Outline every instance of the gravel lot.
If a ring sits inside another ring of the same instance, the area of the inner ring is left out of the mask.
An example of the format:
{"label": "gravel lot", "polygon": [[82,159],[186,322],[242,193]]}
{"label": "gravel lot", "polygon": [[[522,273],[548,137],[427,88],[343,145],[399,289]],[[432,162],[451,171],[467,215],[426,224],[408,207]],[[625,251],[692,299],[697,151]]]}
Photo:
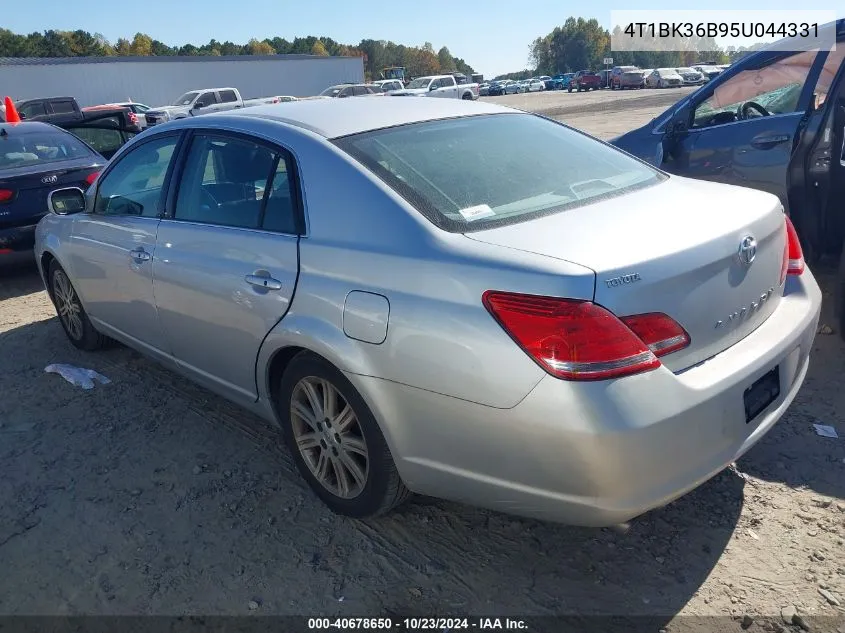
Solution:
{"label": "gravel lot", "polygon": [[[826,328],[820,333],[806,384],[785,419],[739,463],[689,495],[620,529],[589,530],[536,522],[429,499],[417,499],[394,514],[376,521],[353,521],[332,516],[310,493],[265,424],[121,346],[95,355],[79,352],[68,344],[33,267],[0,269],[0,571],[0,614],[144,614],[455,615],[645,614],[675,632],[704,622],[711,631],[718,621],[727,630],[776,630],[792,605],[810,622],[814,616],[843,616],[845,601],[845,391],[842,386],[845,345]],[[678,91],[520,94],[491,100],[545,112],[604,138],[648,121],[682,93]],[[49,363],[69,363],[98,370],[113,381],[86,392],[43,372]],[[838,427],[840,440],[818,437],[810,424],[817,419]],[[813,630],[836,630],[836,618],[812,623]],[[822,266],[816,274],[827,285],[830,277]],[[679,616],[727,616],[720,619],[698,620]],[[822,323],[834,323],[826,308]]]}

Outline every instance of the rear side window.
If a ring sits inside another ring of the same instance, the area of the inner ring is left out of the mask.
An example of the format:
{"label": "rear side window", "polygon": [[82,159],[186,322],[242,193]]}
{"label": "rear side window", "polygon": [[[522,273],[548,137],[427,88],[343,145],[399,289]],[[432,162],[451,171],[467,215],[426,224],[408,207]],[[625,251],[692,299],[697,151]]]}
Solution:
{"label": "rear side window", "polygon": [[50,103],[53,113],[60,114],[74,113],[76,110],[72,101],[66,100],[59,100],[57,101],[53,101]]}
{"label": "rear side window", "polygon": [[91,156],[92,152],[78,139],[72,135],[63,131],[56,129],[47,131],[22,134],[9,134],[0,138],[0,169],[41,164]]}
{"label": "rear side window", "polygon": [[262,144],[243,139],[200,133],[192,141],[184,171],[179,186],[174,219],[198,223],[252,229],[263,229],[288,233],[296,233],[292,183],[289,178],[288,158]]}
{"label": "rear side window", "polygon": [[336,140],[337,144],[381,178],[436,225],[451,232],[466,232],[526,220],[583,206],[602,198],[616,196],[660,181],[665,177],[659,172],[615,149],[550,120],[527,114],[501,114],[419,123],[354,135]]}
{"label": "rear side window", "polygon": [[106,127],[79,127],[77,128],[68,128],[68,131],[84,141],[95,150],[106,158],[110,158],[133,134],[127,134],[125,140],[122,133],[117,129]]}
{"label": "rear side window", "polygon": [[228,103],[237,102],[237,96],[233,90],[224,90],[219,92],[222,103]]}

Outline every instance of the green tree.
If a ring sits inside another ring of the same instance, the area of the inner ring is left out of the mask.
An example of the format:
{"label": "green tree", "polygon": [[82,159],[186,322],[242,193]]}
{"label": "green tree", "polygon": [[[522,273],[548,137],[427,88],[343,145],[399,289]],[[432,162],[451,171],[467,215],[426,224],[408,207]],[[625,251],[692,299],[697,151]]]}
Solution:
{"label": "green tree", "polygon": [[249,54],[254,55],[274,55],[276,52],[268,42],[258,40],[253,38],[248,43]]}
{"label": "green tree", "polygon": [[449,50],[445,45],[438,51],[437,55],[440,67],[442,72],[452,72],[457,70],[456,63]]}
{"label": "green tree", "polygon": [[152,56],[152,38],[145,34],[140,33],[136,33],[130,46],[131,54],[135,56]]}
{"label": "green tree", "polygon": [[115,45],[115,51],[116,55],[121,56],[129,56],[133,55],[130,42],[124,38],[119,38]]}
{"label": "green tree", "polygon": [[323,42],[318,39],[314,43],[311,48],[310,54],[320,56],[330,56]]}

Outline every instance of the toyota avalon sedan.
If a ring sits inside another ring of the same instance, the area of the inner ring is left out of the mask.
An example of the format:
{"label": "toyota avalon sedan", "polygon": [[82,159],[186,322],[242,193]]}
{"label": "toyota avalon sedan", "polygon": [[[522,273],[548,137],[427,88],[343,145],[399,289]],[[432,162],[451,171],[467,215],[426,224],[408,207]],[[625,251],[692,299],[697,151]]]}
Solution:
{"label": "toyota avalon sedan", "polygon": [[67,336],[76,347],[91,351],[116,338],[276,424],[309,486],[335,512],[358,517],[385,513],[415,492],[544,519],[594,526],[616,524],[671,501],[698,486],[749,450],[783,415],[805,378],[819,315],[821,293],[802,256],[801,246],[776,196],[752,190],[671,176],[559,122],[487,103],[434,99],[394,100],[333,99],[296,102],[186,119],[155,127],[123,146],[87,193],[71,187],[51,192],[52,210],[37,228],[37,261]]}

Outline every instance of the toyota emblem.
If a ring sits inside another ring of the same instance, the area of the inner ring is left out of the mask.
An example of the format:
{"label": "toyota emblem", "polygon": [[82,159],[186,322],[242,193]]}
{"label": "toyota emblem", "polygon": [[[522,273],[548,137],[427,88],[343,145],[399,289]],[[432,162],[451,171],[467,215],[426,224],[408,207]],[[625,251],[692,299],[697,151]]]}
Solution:
{"label": "toyota emblem", "polygon": [[741,240],[738,253],[739,259],[741,263],[747,266],[753,262],[757,253],[757,243],[755,237],[748,235]]}
{"label": "toyota emblem", "polygon": [[45,184],[53,184],[57,182],[58,178],[59,177],[55,174],[47,176],[41,178],[41,182]]}

